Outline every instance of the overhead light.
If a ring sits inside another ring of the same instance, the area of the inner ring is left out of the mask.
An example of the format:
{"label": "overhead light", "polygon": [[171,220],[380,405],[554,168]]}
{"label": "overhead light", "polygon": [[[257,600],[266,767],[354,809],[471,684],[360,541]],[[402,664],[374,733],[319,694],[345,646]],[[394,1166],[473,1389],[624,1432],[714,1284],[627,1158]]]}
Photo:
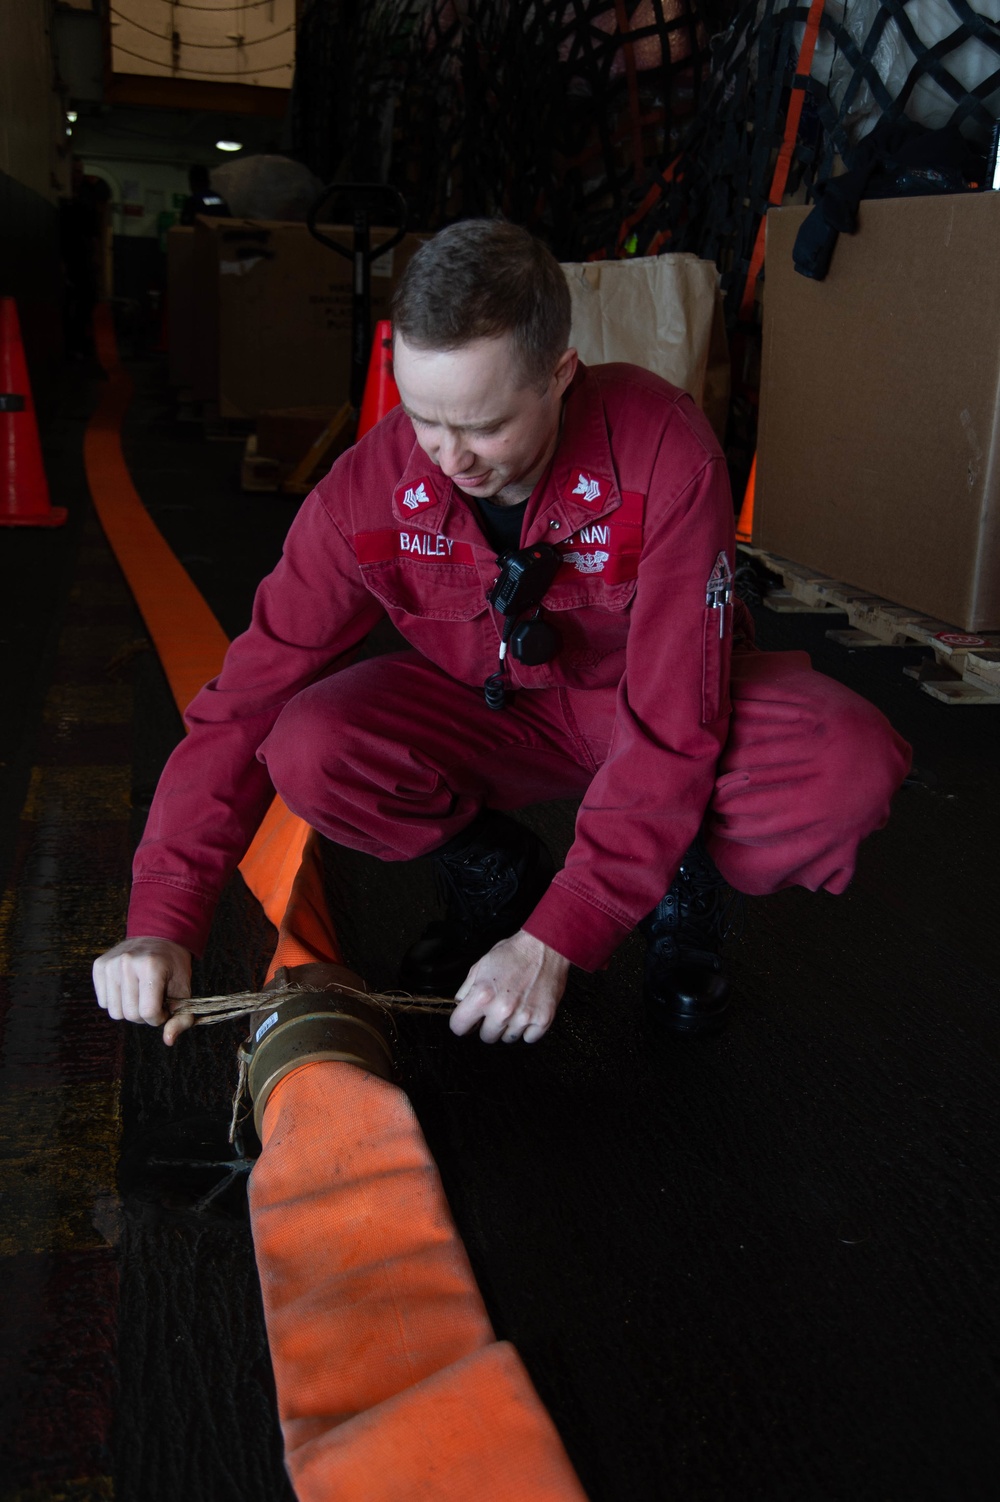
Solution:
{"label": "overhead light", "polygon": [[75,124],[78,118],[78,112],[74,110],[70,110],[66,112],[66,119],[71,124]]}
{"label": "overhead light", "polygon": [[242,149],[242,143],[230,140],[220,140],[216,142],[216,148],[222,151],[229,152],[234,152]]}

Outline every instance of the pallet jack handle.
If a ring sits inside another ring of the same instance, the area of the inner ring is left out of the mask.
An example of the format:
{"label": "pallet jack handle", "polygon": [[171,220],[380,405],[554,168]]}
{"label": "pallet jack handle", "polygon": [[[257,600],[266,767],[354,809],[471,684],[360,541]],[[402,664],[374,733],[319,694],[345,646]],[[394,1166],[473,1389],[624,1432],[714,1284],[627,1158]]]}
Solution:
{"label": "pallet jack handle", "polygon": [[[389,252],[402,241],[406,232],[409,210],[406,200],[396,189],[386,184],[347,184],[334,183],[324,188],[308,211],[307,224],[310,233],[321,243],[353,263],[352,321],[350,403],[355,412],[360,410],[367,370],[371,332],[371,267],[373,262]],[[353,246],[350,250],[323,233],[316,223],[321,209],[329,209],[343,199],[351,204],[354,231]],[[373,211],[377,211],[384,221],[397,227],[396,231],[385,243],[372,250],[370,233]]]}

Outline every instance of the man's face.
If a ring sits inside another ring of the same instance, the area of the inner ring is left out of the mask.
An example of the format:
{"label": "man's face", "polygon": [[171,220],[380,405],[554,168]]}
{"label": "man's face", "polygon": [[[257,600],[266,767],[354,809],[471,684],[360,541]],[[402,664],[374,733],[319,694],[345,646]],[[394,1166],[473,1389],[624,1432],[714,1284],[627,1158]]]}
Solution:
{"label": "man's face", "polygon": [[412,421],[418,443],[427,456],[467,495],[477,498],[494,498],[508,485],[533,486],[553,455],[559,435],[562,397],[576,370],[576,351],[565,351],[543,391],[524,383],[509,336],[476,341],[456,350],[436,351],[410,347],[397,334],[394,346],[394,373],[404,409]]}

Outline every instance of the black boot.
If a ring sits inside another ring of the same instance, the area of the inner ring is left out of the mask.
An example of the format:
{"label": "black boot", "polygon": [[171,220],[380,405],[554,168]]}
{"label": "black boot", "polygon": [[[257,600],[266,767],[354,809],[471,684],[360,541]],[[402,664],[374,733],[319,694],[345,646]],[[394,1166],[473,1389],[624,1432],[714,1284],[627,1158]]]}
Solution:
{"label": "black boot", "polygon": [[434,854],[446,902],[446,917],[432,922],[401,960],[399,986],[410,993],[450,996],[460,987],[472,965],[499,941],[518,931],[542,897],[554,873],[554,863],[545,845],[525,827],[502,814],[484,809],[470,825]]}
{"label": "black boot", "polygon": [[688,1035],[717,1032],[724,1025],[731,989],[718,952],[722,943],[741,922],[742,898],[722,878],[698,837],[688,851],[666,895],[639,926],[648,939],[644,979],[644,996],[652,1014],[675,1033]]}

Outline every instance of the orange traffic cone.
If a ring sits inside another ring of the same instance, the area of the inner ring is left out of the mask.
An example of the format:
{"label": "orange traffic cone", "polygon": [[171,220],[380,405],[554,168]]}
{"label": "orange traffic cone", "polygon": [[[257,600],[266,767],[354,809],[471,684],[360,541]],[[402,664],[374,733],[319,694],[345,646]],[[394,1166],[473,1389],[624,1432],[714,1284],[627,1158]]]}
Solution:
{"label": "orange traffic cone", "polygon": [[757,455],[755,451],[736,529],[736,538],[738,542],[750,543],[752,539],[756,470]]}
{"label": "orange traffic cone", "polygon": [[67,520],[67,510],[51,507],[15,300],[6,295],[0,299],[0,525],[56,527]]}
{"label": "orange traffic cone", "polygon": [[392,329],[390,320],[382,320],[377,323],[372,346],[372,350],[357,432],[356,441],[365,435],[383,417],[399,403],[400,397],[391,372]]}

